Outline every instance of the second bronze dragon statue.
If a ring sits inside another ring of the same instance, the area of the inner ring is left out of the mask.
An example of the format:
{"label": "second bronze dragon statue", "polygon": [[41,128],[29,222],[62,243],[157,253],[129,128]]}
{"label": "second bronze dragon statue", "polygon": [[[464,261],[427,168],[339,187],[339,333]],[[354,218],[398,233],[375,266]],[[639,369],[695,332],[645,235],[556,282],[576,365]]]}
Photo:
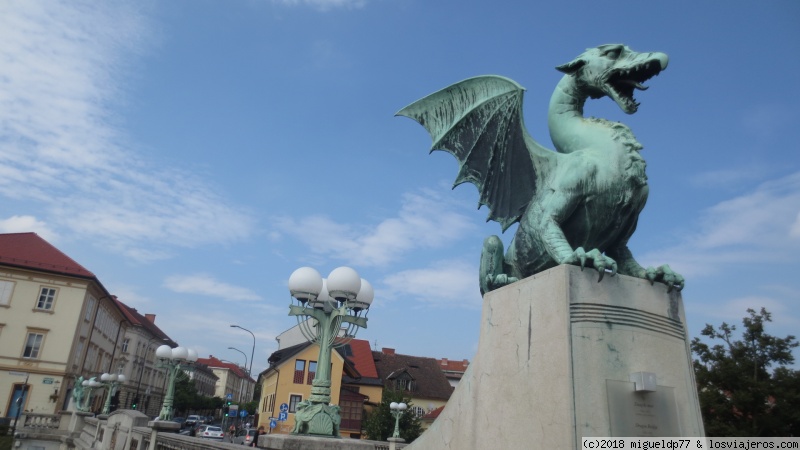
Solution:
{"label": "second bronze dragon statue", "polygon": [[666,284],[669,290],[684,288],[684,278],[665,265],[645,269],[634,258],[628,246],[649,193],[644,160],[638,152],[643,148],[625,124],[583,116],[583,107],[588,98],[610,97],[627,114],[635,114],[639,105],[633,97],[634,90],[645,90],[644,82],[666,69],[669,60],[665,53],[639,53],[620,43],[590,48],[570,62],[557,67],[564,75],[551,97],[548,119],[551,138],[557,151],[552,151],[540,145],[526,131],[522,115],[523,88],[512,80],[497,76],[483,76],[464,80],[415,102],[397,113],[415,120],[426,128],[433,140],[431,151],[444,150],[458,158],[460,169],[454,185],[472,182],[480,192],[479,206],[486,205],[489,209],[488,219],[500,222],[503,231],[517,221],[520,225],[505,255],[502,241],[496,236],[487,237],[481,256],[480,287],[482,294],[561,264],[589,265],[598,271],[600,281],[608,269],[612,276],[619,273]]}

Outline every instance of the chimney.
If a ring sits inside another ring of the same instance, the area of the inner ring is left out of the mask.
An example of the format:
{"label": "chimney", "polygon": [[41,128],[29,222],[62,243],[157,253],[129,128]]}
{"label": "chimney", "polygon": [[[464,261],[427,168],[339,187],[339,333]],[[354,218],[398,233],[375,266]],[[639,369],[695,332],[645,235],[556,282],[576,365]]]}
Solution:
{"label": "chimney", "polygon": [[447,366],[448,364],[448,359],[446,358],[442,358],[440,362],[441,365],[443,366]]}
{"label": "chimney", "polygon": [[395,349],[391,348],[387,348],[386,347],[382,348],[382,353],[388,355],[395,355]]}
{"label": "chimney", "polygon": [[150,322],[154,324],[155,322],[156,315],[154,314],[145,314],[144,317]]}

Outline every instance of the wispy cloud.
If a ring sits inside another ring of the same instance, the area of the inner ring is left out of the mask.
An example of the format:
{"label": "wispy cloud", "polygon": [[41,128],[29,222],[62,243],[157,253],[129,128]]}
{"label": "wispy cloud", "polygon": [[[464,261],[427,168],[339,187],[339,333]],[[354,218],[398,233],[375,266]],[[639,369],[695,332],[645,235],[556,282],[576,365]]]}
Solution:
{"label": "wispy cloud", "polygon": [[413,298],[431,305],[445,307],[460,307],[472,309],[481,309],[482,301],[478,285],[478,268],[471,264],[458,260],[436,261],[425,268],[402,271],[391,275],[384,279],[379,293],[381,298],[387,300]]}
{"label": "wispy cloud", "polygon": [[191,275],[174,275],[166,278],[163,285],[168,289],[174,292],[186,294],[194,294],[220,298],[224,300],[243,301],[254,301],[263,299],[258,294],[247,288],[240,287],[216,280],[213,276],[206,274],[195,274]]}
{"label": "wispy cloud", "polygon": [[24,215],[26,216],[13,216],[3,220],[0,220],[0,233],[35,232],[44,239],[52,243],[58,242],[58,234],[53,231],[47,224],[39,220],[36,217]]}
{"label": "wispy cloud", "polygon": [[40,208],[43,221],[60,233],[77,233],[137,259],[167,258],[171,246],[190,246],[242,239],[251,233],[254,225],[247,212],[227,204],[207,182],[190,173],[142,159],[119,125],[121,121],[114,109],[124,104],[131,60],[150,47],[147,16],[138,4],[62,1],[40,2],[33,1],[0,3],[0,131],[0,192],[7,198],[23,200]]}
{"label": "wispy cloud", "polygon": [[333,258],[341,258],[344,254],[349,260],[362,265],[385,266],[413,249],[442,247],[460,239],[474,227],[471,220],[459,211],[452,202],[433,190],[425,190],[418,193],[406,194],[397,217],[388,218],[376,225],[360,226],[338,223],[325,216],[312,216],[298,219],[283,217],[276,220],[275,225],[280,232],[294,237],[307,245],[310,251],[318,255]]}
{"label": "wispy cloud", "polygon": [[800,223],[800,171],[781,178],[763,183],[751,192],[719,203],[705,210],[697,223],[698,232],[687,235],[684,241],[673,247],[659,250],[642,256],[642,261],[669,261],[673,268],[685,275],[703,275],[717,272],[731,265],[765,263],[783,263],[797,260],[796,254],[800,247]]}

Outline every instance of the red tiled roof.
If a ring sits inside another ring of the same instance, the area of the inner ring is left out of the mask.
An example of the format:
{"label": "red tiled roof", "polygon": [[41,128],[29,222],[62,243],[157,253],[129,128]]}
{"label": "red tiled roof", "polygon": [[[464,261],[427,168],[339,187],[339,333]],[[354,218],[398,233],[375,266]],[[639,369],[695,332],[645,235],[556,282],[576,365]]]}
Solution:
{"label": "red tiled roof", "polygon": [[62,274],[90,278],[96,278],[94,274],[33,232],[19,233],[0,234],[0,264],[4,264]]}
{"label": "red tiled roof", "polygon": [[245,379],[249,379],[253,381],[246,373],[242,368],[234,364],[224,362],[216,358],[212,355],[210,355],[209,358],[198,358],[197,363],[203,364],[211,368],[222,368],[230,370],[240,378]]}
{"label": "red tiled roof", "polygon": [[132,326],[140,326],[147,330],[153,337],[168,340],[169,343],[176,344],[172,339],[150,320],[143,316],[134,308],[132,308],[125,304],[116,297],[112,295],[111,297],[125,316]]}
{"label": "red tiled roof", "polygon": [[443,410],[445,406],[441,406],[437,408],[424,415],[421,419],[423,420],[427,420],[432,421],[436,419],[440,415]]}
{"label": "red tiled roof", "polygon": [[369,342],[365,340],[356,339],[352,339],[349,343],[353,355],[346,358],[355,366],[355,368],[362,377],[374,378],[378,378],[378,374],[373,357]]}
{"label": "red tiled roof", "polygon": [[465,359],[460,361],[455,361],[444,358],[437,360],[442,370],[448,372],[465,372],[469,365],[469,361]]}

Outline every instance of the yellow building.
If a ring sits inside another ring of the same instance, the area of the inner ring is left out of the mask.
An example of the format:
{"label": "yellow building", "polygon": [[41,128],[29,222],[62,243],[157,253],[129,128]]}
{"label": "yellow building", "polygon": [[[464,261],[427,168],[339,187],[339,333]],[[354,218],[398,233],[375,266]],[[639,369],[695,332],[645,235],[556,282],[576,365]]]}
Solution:
{"label": "yellow building", "polygon": [[[121,346],[127,322],[123,313],[95,275],[34,233],[0,234],[0,399],[1,415],[15,418],[20,409],[29,412],[51,414],[67,408],[76,376],[98,376],[103,373],[120,373],[126,363],[121,357]],[[103,390],[98,390],[91,403],[93,410],[102,407]]]}
{"label": "yellow building", "polygon": [[[298,403],[310,397],[312,382],[316,373],[316,366],[319,353],[319,345],[306,342],[275,351],[269,358],[269,368],[260,374],[261,394],[258,425],[270,431],[270,422],[275,421],[277,426],[271,429],[270,433],[289,434],[294,427],[294,414]],[[366,408],[377,404],[381,401],[382,385],[374,366],[368,342],[355,339],[331,353],[331,404],[339,404],[341,418],[340,433],[342,437],[361,438],[361,427]],[[281,405],[285,405],[285,420],[281,420]]]}

